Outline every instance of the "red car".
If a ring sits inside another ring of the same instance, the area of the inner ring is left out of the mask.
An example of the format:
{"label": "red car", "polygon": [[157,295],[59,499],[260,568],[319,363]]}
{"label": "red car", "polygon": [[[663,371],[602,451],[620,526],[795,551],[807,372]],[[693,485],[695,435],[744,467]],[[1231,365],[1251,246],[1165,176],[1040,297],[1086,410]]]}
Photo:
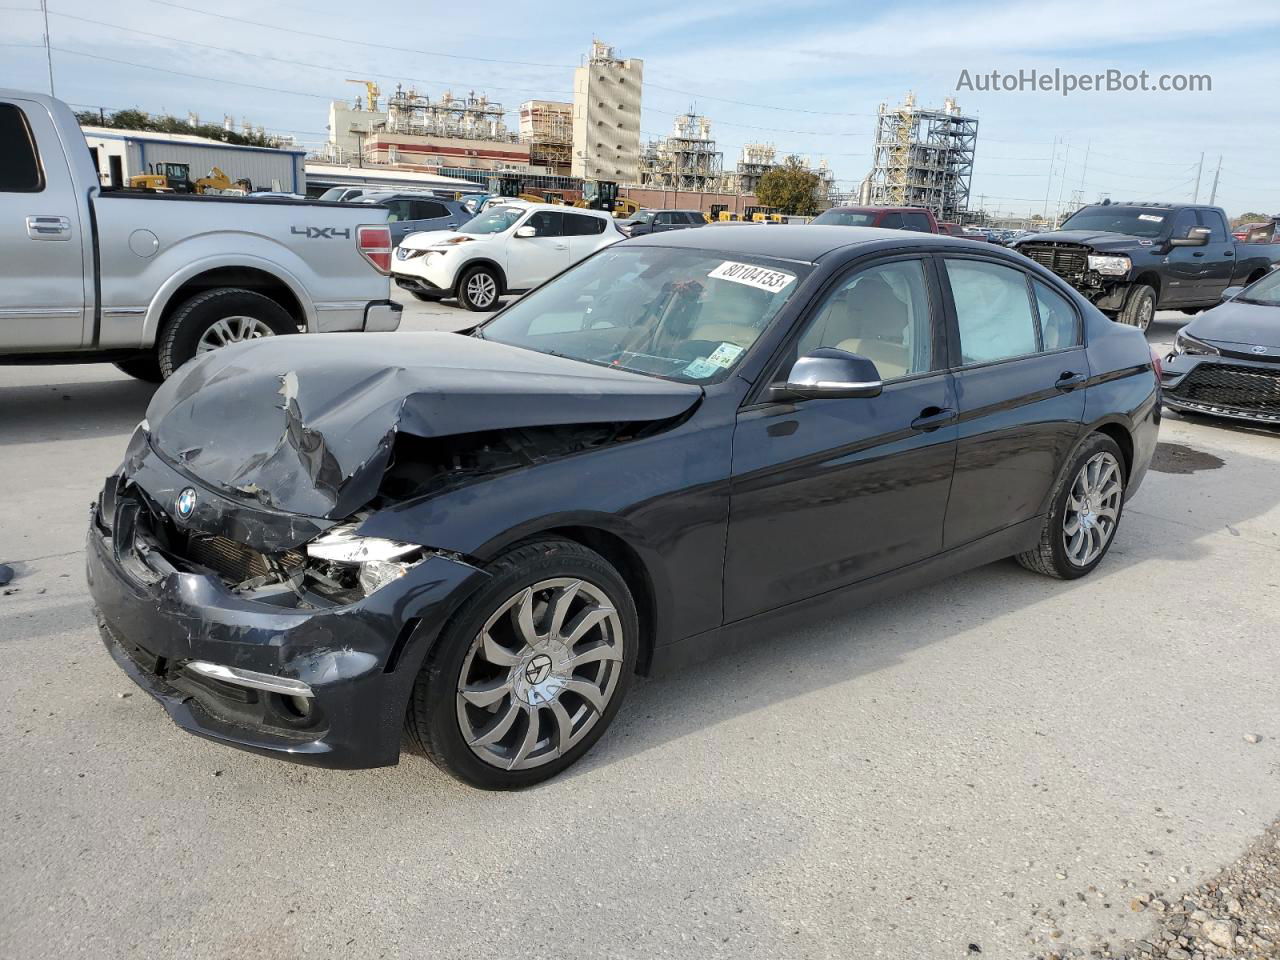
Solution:
{"label": "red car", "polygon": [[818,224],[876,227],[892,229],[899,229],[937,234],[941,232],[933,213],[926,208],[904,207],[852,206],[831,207],[816,217],[811,223]]}

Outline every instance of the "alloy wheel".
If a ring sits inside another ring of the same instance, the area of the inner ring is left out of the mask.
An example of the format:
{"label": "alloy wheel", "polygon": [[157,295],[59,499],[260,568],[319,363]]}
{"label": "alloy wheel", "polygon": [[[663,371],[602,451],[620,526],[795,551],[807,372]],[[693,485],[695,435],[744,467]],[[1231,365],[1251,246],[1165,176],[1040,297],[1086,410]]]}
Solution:
{"label": "alloy wheel", "polygon": [[1154,314],[1154,301],[1149,298],[1145,298],[1140,308],[1137,319],[1138,323],[1138,329],[1145,333],[1148,329],[1152,321]]}
{"label": "alloy wheel", "polygon": [[468,297],[475,306],[482,308],[490,306],[496,298],[497,292],[497,286],[493,277],[487,273],[479,272],[468,278],[466,287]]}
{"label": "alloy wheel", "polygon": [[219,320],[210,326],[199,339],[195,353],[200,354],[231,344],[275,335],[271,327],[257,318],[245,316],[231,316]]}
{"label": "alloy wheel", "polygon": [[504,770],[531,769],[561,756],[582,740],[602,718],[618,684],[623,664],[624,639],[619,614],[602,588],[580,578],[556,578],[538,582],[509,598],[490,616],[473,641],[462,665],[457,689],[456,712],[462,735],[473,753],[486,763]]}
{"label": "alloy wheel", "polygon": [[1100,452],[1087,460],[1076,475],[1069,492],[1063,516],[1063,541],[1067,558],[1073,565],[1081,567],[1087,566],[1099,557],[1114,534],[1118,521],[1123,489],[1121,468],[1115,457],[1107,452]]}

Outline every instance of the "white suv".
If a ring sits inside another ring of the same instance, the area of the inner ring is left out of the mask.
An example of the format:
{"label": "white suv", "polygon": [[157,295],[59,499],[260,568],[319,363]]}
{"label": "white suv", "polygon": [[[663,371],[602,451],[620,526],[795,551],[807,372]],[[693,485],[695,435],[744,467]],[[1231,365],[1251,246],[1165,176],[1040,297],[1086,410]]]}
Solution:
{"label": "white suv", "polygon": [[436,300],[455,295],[463,307],[475,311],[494,310],[503,295],[527,291],[604,247],[624,239],[609,213],[545,204],[510,202],[491,207],[455,230],[420,232],[408,235],[397,248],[391,266],[396,283],[422,300]]}

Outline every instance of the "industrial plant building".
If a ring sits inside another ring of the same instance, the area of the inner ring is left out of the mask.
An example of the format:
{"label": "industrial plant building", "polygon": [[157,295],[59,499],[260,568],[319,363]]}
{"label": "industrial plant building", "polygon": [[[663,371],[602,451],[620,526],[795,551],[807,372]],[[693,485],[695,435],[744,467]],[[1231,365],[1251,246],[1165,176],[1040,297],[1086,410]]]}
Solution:
{"label": "industrial plant building", "polygon": [[864,201],[876,205],[925,207],[933,211],[940,221],[962,222],[968,210],[978,125],[977,118],[962,116],[954,98],[947,98],[941,111],[917,107],[914,94],[909,94],[899,106],[880,105],[875,137],[873,167],[862,192]]}
{"label": "industrial plant building", "polygon": [[637,183],[641,174],[640,133],[643,61],[638,59],[623,60],[615,57],[613,47],[596,40],[586,63],[574,70],[573,139],[572,175],[577,178],[624,183]]}

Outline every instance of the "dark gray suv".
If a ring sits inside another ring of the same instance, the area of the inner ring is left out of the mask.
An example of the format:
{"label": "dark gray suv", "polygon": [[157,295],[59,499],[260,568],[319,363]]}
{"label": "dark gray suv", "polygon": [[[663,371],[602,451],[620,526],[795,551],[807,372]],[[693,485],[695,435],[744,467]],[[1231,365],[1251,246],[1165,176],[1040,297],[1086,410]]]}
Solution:
{"label": "dark gray suv", "polygon": [[707,222],[701,211],[672,209],[658,210],[645,209],[636,212],[631,218],[618,223],[619,230],[627,236],[637,236],[652,233],[703,226]]}
{"label": "dark gray suv", "polygon": [[470,220],[473,216],[462,202],[435,197],[431,194],[380,192],[362,195],[354,201],[388,208],[391,212],[388,220],[393,246],[397,246],[410,234],[415,232],[453,229]]}

